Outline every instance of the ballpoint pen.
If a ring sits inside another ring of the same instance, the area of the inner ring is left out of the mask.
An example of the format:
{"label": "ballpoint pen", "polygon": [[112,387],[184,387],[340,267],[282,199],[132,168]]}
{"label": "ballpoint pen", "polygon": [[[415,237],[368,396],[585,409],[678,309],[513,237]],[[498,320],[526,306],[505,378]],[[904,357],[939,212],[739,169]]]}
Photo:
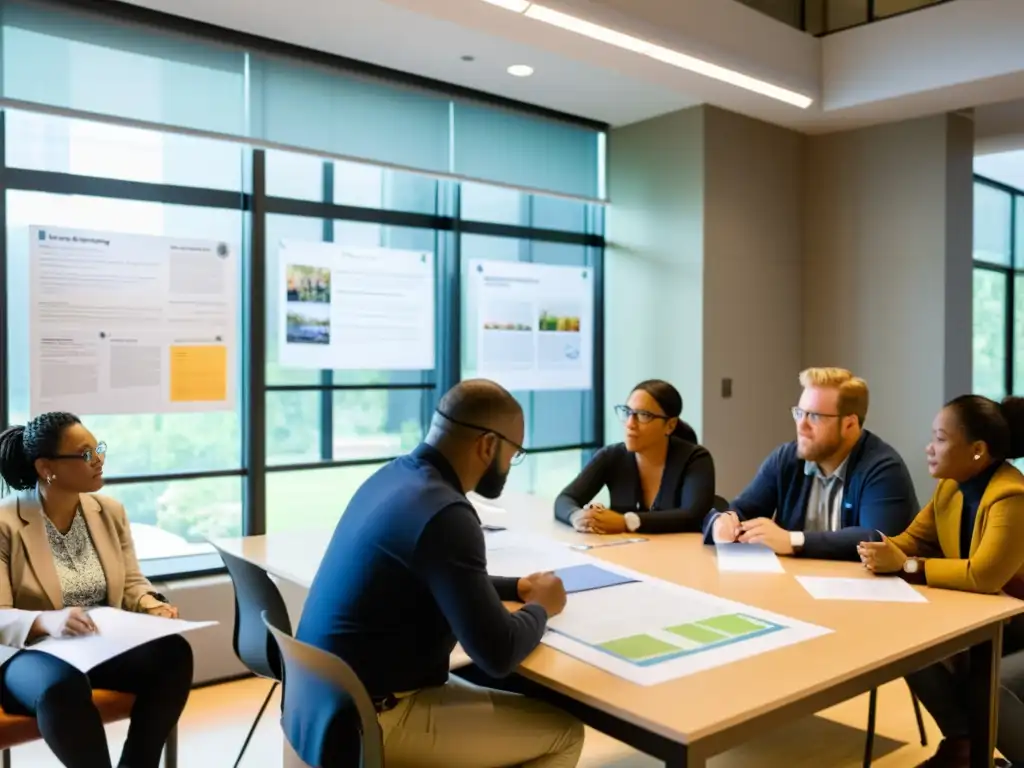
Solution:
{"label": "ballpoint pen", "polygon": [[632,538],[619,539],[612,541],[593,544],[578,544],[570,545],[571,549],[582,551],[598,548],[646,542],[648,539],[644,537],[630,537]]}

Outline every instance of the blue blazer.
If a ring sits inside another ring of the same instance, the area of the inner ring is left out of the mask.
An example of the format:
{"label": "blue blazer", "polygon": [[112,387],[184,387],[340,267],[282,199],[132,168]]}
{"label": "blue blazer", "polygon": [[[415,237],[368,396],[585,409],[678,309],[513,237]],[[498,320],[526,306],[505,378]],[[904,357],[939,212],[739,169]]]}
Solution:
{"label": "blue blazer", "polygon": [[[857,559],[856,547],[859,542],[877,539],[876,530],[890,537],[903,532],[920,509],[908,469],[896,450],[865,429],[847,460],[842,503],[842,530],[834,532],[807,532],[801,556],[820,559]],[[798,458],[794,440],[777,448],[763,463],[753,481],[732,503],[731,508],[742,519],[773,516],[782,528],[792,531],[803,531],[808,495],[815,477],[806,475],[804,460]],[[712,543],[712,525],[716,515],[709,515],[704,524],[705,543]]]}

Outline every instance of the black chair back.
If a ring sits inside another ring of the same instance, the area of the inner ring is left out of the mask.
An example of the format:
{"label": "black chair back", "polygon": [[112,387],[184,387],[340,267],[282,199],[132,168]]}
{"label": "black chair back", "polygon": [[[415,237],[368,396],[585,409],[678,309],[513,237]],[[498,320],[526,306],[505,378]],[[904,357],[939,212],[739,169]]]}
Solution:
{"label": "black chair back", "polygon": [[382,735],[372,700],[356,674],[340,657],[296,640],[275,623],[268,613],[263,613],[263,621],[277,644],[283,663],[282,729],[292,748],[302,761],[313,768],[384,768],[384,752]]}
{"label": "black chair back", "polygon": [[274,624],[290,634],[292,630],[286,606],[279,590],[264,570],[258,566],[223,550],[214,544],[226,567],[233,583],[235,598],[235,619],[233,635],[233,648],[238,658],[250,671],[259,676],[274,680],[281,680],[281,662],[277,645],[267,630],[262,618],[262,613],[267,612]]}
{"label": "black chair back", "polygon": [[726,511],[730,509],[730,501],[719,495],[714,495],[713,509],[720,512]]}

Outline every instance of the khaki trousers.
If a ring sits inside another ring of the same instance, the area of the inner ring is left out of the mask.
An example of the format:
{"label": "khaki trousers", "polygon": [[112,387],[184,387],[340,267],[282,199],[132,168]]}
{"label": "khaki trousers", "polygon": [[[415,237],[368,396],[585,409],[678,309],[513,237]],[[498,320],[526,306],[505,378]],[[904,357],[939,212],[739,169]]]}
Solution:
{"label": "khaki trousers", "polygon": [[379,719],[383,735],[387,768],[504,768],[510,766],[529,768],[575,768],[583,748],[584,732],[582,724],[571,716],[545,703],[516,694],[482,688],[452,677],[446,685],[423,690],[401,699],[394,709],[380,714]]}

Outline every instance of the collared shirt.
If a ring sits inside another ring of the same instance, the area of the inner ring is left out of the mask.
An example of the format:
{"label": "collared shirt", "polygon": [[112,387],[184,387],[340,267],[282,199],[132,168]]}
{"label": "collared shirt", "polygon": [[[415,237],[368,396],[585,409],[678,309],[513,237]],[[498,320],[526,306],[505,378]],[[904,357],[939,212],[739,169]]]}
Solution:
{"label": "collared shirt", "polygon": [[833,532],[842,529],[842,503],[848,457],[828,476],[816,462],[805,462],[805,474],[814,478],[808,496],[804,528],[804,532]]}
{"label": "collared shirt", "polygon": [[44,514],[47,537],[61,585],[63,602],[66,607],[88,607],[105,604],[107,597],[107,584],[106,577],[84,518],[80,509],[76,513],[71,526],[66,534],[62,534]]}

